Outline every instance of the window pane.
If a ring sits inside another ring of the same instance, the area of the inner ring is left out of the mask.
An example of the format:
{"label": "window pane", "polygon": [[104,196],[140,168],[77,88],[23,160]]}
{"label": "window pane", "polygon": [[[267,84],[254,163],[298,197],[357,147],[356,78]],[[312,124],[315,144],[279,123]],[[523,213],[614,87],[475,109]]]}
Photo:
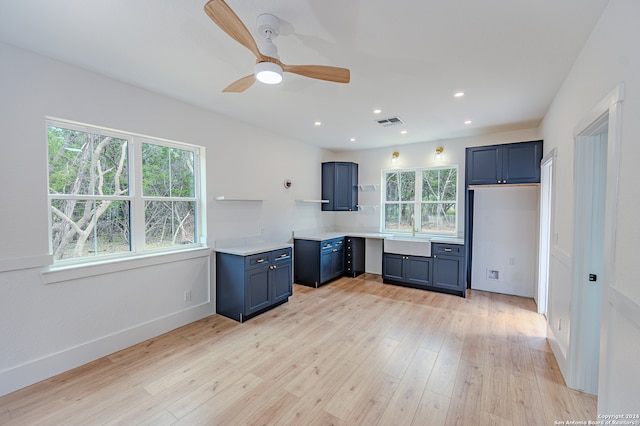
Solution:
{"label": "window pane", "polygon": [[127,140],[80,131],[48,126],[49,181],[49,194],[86,195],[128,195],[128,171]]}
{"label": "window pane", "polygon": [[195,193],[194,162],[194,153],[191,151],[172,148],[164,146],[145,143],[142,147],[143,181],[143,192],[145,196],[162,197],[193,197]]}
{"label": "window pane", "polygon": [[422,174],[422,201],[438,201],[439,199],[438,191],[439,185],[439,174],[440,170],[424,170]]}
{"label": "window pane", "polygon": [[415,172],[402,172],[400,177],[401,181],[401,194],[400,201],[411,201],[415,200]]}
{"label": "window pane", "polygon": [[443,194],[442,201],[450,201],[454,202],[457,201],[457,169],[443,170],[442,184],[443,188],[442,192]]}
{"label": "window pane", "polygon": [[424,232],[432,231],[443,232],[454,232],[456,229],[456,223],[457,215],[455,203],[423,203],[422,208],[422,223],[421,230]]}
{"label": "window pane", "polygon": [[386,201],[399,201],[399,186],[398,182],[399,178],[398,173],[386,173]]}
{"label": "window pane", "polygon": [[128,201],[99,200],[52,200],[52,246],[55,260],[61,260],[93,256],[98,256],[126,252],[130,252],[130,206]]}
{"label": "window pane", "polygon": [[196,202],[191,202],[149,201],[145,203],[145,243],[148,248],[157,248],[185,244],[192,244],[197,242],[195,239],[195,212]]}
{"label": "window pane", "polygon": [[414,204],[401,204],[401,210],[400,225],[399,229],[411,231],[412,229],[412,224],[414,216]]}
{"label": "window pane", "polygon": [[399,204],[386,204],[385,207],[385,229],[399,229]]}

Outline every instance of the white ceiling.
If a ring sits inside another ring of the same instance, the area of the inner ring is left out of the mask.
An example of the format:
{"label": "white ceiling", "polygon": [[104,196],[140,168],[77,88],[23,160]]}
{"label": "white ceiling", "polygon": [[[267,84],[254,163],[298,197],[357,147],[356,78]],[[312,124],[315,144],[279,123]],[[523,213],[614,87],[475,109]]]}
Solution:
{"label": "white ceiling", "polygon": [[[281,18],[281,34],[275,40],[282,61],[288,64],[313,64],[345,67],[351,69],[351,82],[345,85],[285,74],[285,82],[274,87],[257,83],[241,94],[220,92],[230,83],[252,72],[255,56],[219,29],[202,10],[206,0],[0,0],[0,41],[21,47],[232,117],[304,142],[335,150],[363,149],[537,127],[608,0],[348,0],[225,0],[254,35],[256,18],[260,13],[271,13]],[[399,115],[407,124],[386,128],[377,124],[374,119]],[[457,90],[467,93],[461,100],[452,97]],[[379,117],[372,114],[375,107],[383,110]],[[313,124],[317,119],[323,123],[319,128]]]}

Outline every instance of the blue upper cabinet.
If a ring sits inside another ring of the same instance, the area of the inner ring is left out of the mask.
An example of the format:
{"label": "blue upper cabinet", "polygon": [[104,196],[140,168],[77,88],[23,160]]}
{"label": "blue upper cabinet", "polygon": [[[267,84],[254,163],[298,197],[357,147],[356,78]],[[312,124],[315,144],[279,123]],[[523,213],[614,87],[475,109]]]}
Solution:
{"label": "blue upper cabinet", "polygon": [[542,158],[543,141],[534,141],[499,145],[472,147],[466,149],[466,177],[467,185],[523,184],[540,182],[540,162]]}
{"label": "blue upper cabinet", "polygon": [[326,162],[322,164],[322,199],[330,201],[321,205],[323,211],[357,211],[358,197],[358,164],[349,162]]}

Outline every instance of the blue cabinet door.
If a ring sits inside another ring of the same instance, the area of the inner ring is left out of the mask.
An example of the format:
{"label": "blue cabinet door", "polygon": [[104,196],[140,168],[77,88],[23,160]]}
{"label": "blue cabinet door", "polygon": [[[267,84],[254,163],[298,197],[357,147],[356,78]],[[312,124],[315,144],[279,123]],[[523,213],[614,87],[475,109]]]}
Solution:
{"label": "blue cabinet door", "polygon": [[406,278],[407,283],[414,286],[427,287],[431,287],[431,259],[426,257],[410,256],[406,256],[405,262]]}
{"label": "blue cabinet door", "polygon": [[398,254],[384,253],[383,256],[383,279],[386,279],[396,281],[404,281],[403,258],[404,256]]}
{"label": "blue cabinet door", "polygon": [[495,146],[478,147],[468,148],[466,154],[466,177],[468,185],[477,185],[496,184],[501,183],[502,177],[502,170],[501,151],[500,146]]}
{"label": "blue cabinet door", "polygon": [[542,141],[533,142],[509,144],[502,146],[502,159],[503,181],[510,184],[527,183],[536,183],[540,182],[540,164],[542,157]]}
{"label": "blue cabinet door", "polygon": [[246,272],[245,314],[250,315],[271,305],[271,298],[269,286],[269,274],[270,270],[268,265],[265,265]]}
{"label": "blue cabinet door", "polygon": [[291,260],[274,265],[274,269],[271,272],[271,280],[273,295],[273,304],[287,299],[292,293],[292,281]]}
{"label": "blue cabinet door", "polygon": [[444,289],[464,292],[464,258],[457,256],[438,255],[434,261],[433,286],[435,287]]}

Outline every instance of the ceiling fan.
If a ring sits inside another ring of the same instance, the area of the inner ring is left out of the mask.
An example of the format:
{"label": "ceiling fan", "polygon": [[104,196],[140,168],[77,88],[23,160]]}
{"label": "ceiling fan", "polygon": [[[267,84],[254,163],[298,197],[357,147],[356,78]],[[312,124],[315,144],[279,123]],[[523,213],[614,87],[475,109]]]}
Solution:
{"label": "ceiling fan", "polygon": [[247,28],[224,0],[209,0],[204,7],[206,13],[221,29],[238,42],[249,49],[257,57],[254,73],[240,79],[226,87],[222,92],[242,92],[249,88],[257,79],[268,84],[276,84],[282,81],[282,72],[288,72],[312,78],[333,82],[346,83],[350,82],[350,71],[345,68],[317,65],[288,65],[281,62],[277,53],[277,48],[271,40],[279,34],[279,19],[271,14],[263,14],[258,17],[257,24],[259,32],[266,38],[259,48]]}

